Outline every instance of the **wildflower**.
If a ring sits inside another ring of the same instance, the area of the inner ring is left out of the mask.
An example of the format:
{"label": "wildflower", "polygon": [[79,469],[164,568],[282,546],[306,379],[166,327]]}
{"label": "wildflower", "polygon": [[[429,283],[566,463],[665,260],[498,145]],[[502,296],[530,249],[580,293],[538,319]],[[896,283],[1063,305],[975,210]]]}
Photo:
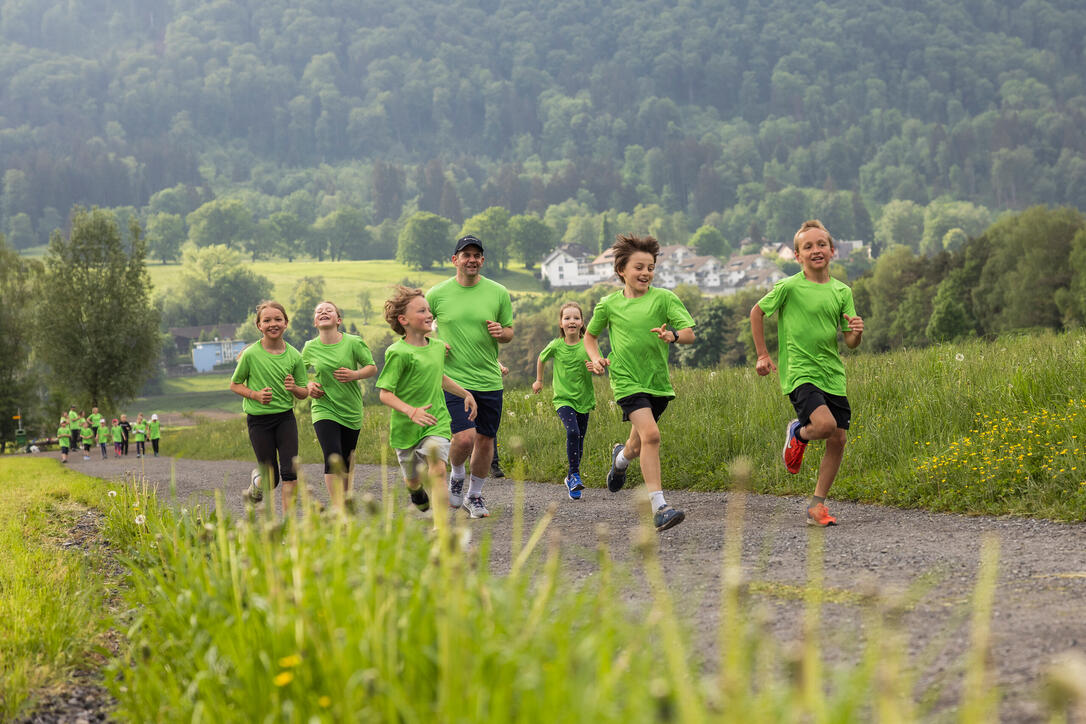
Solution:
{"label": "wildflower", "polygon": [[301,658],[298,654],[294,654],[281,658],[278,663],[280,667],[286,669],[293,668],[301,663]]}
{"label": "wildflower", "polygon": [[290,683],[294,679],[294,674],[290,671],[284,671],[276,675],[272,682],[278,687],[283,687]]}
{"label": "wildflower", "polygon": [[134,520],[137,526],[143,526],[146,521],[146,517],[142,514],[138,514]]}
{"label": "wildflower", "polygon": [[108,497],[113,498],[117,496],[117,492],[115,490],[111,490],[107,492]]}
{"label": "wildflower", "polygon": [[322,695],[318,700],[318,704],[323,708],[327,708],[331,706],[331,698],[326,695]]}
{"label": "wildflower", "polygon": [[138,500],[133,502],[132,507],[137,509],[141,506],[140,505]]}
{"label": "wildflower", "polygon": [[964,360],[964,354],[959,352],[955,356],[956,361],[960,362]]}

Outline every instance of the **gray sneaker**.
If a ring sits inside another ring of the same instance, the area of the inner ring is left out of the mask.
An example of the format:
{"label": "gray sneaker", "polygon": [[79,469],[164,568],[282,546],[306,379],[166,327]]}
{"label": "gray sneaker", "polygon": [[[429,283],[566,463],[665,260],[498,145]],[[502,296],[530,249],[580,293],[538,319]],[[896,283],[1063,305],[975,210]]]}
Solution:
{"label": "gray sneaker", "polygon": [[245,495],[248,500],[253,503],[260,503],[263,499],[263,492],[261,484],[261,476],[258,468],[251,471],[251,479],[250,484],[245,491]]}
{"label": "gray sneaker", "polygon": [[622,489],[626,481],[626,470],[619,470],[615,463],[617,456],[624,449],[624,445],[620,443],[613,446],[612,453],[612,465],[606,477],[607,488],[611,492],[616,492]]}
{"label": "gray sneaker", "polygon": [[464,506],[471,518],[484,518],[489,516],[489,512],[481,495],[467,497]]}
{"label": "gray sneaker", "polygon": [[655,512],[653,521],[656,529],[659,532],[666,530],[684,521],[685,516],[682,510],[673,508],[669,505],[663,505]]}
{"label": "gray sneaker", "polygon": [[459,508],[463,505],[464,499],[463,493],[465,480],[453,478],[451,473],[448,482],[448,491],[449,499],[448,501],[450,508],[455,509]]}

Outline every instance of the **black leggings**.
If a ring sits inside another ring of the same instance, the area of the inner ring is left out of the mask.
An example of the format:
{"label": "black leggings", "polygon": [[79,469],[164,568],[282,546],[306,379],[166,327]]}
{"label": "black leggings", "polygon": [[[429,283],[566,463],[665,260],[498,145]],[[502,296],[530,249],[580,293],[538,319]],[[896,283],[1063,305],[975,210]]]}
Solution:
{"label": "black leggings", "polygon": [[249,436],[258,464],[271,470],[274,478],[274,487],[278,487],[280,480],[291,481],[297,480],[297,475],[292,461],[298,454],[298,429],[293,410],[287,410],[282,412],[262,415],[247,415],[247,421]]}
{"label": "black leggings", "polygon": [[590,413],[581,413],[568,406],[558,408],[557,413],[566,430],[566,450],[569,469],[570,474],[579,473],[579,466],[583,453],[583,447]]}
{"label": "black leggings", "polygon": [[332,455],[339,455],[343,460],[344,466],[349,470],[354,451],[357,446],[360,430],[346,427],[332,420],[320,420],[313,422],[315,433],[324,455],[324,471],[326,475],[332,472],[330,461]]}
{"label": "black leggings", "polygon": [[159,437],[151,440],[152,445],[154,454],[157,456],[159,452]]}

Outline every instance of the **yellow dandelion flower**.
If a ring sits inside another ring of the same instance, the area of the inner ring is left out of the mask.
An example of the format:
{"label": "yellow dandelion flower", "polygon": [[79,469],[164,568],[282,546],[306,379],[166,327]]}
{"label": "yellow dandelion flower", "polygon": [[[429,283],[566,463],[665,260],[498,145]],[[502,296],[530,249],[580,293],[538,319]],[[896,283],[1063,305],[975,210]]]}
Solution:
{"label": "yellow dandelion flower", "polygon": [[326,695],[322,695],[318,700],[318,704],[323,708],[327,708],[331,706],[331,698]]}
{"label": "yellow dandelion flower", "polygon": [[272,680],[276,687],[282,687],[288,685],[293,680],[294,676],[293,672],[289,671],[282,671]]}
{"label": "yellow dandelion flower", "polygon": [[297,666],[301,663],[301,658],[298,654],[294,654],[281,658],[278,663],[281,668],[288,669]]}

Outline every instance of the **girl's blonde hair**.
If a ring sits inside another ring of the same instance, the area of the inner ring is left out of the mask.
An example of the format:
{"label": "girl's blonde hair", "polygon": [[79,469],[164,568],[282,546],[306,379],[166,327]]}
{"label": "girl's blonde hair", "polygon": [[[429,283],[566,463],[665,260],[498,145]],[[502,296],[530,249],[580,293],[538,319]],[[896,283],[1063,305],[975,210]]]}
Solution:
{"label": "girl's blonde hair", "polygon": [[386,301],[384,307],[384,317],[391,327],[397,334],[402,336],[406,334],[406,330],[397,318],[405,314],[407,305],[416,297],[424,296],[421,289],[397,285],[393,296]]}
{"label": "girl's blonde hair", "polygon": [[[585,316],[582,308],[577,302],[569,301],[562,305],[559,310],[559,318],[560,322],[566,308],[573,308],[577,309],[581,316],[582,321],[579,331],[579,336],[583,337],[586,331]],[[560,324],[560,337],[565,337]]]}
{"label": "girl's blonde hair", "polygon": [[285,323],[289,323],[289,317],[283,305],[276,301],[270,300],[264,300],[256,307],[255,324],[259,325],[261,314],[264,308],[271,307],[280,311],[283,315]]}

